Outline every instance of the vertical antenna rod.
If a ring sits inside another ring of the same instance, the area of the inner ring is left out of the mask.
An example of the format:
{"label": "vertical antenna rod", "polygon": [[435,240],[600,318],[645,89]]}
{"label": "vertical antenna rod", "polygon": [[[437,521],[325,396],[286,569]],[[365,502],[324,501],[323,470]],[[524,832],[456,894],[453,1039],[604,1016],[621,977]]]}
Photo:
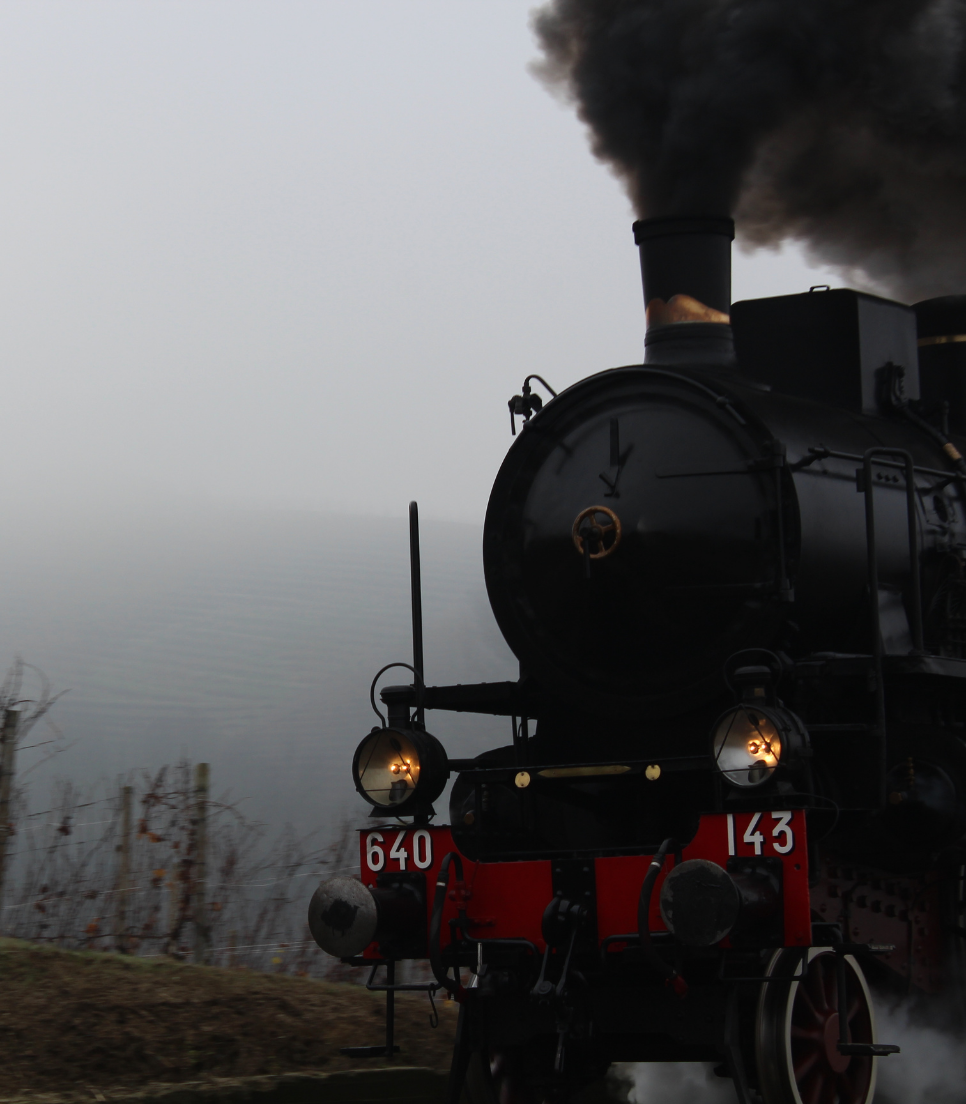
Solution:
{"label": "vertical antenna rod", "polygon": [[424,723],[423,696],[422,689],[424,681],[423,640],[419,533],[418,508],[416,500],[409,503],[411,586],[413,649],[413,666],[418,674],[416,691],[417,695],[417,722],[421,727]]}

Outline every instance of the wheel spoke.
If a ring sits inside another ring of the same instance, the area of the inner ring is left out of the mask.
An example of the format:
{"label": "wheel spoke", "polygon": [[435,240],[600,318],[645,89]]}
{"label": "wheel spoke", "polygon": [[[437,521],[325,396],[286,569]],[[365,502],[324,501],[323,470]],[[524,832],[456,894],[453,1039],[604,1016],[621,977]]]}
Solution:
{"label": "wheel spoke", "polygon": [[839,1093],[842,1104],[854,1104],[854,1096],[855,1088],[847,1070],[839,1075],[838,1080],[840,1091]]}
{"label": "wheel spoke", "polygon": [[794,1064],[794,1072],[796,1081],[799,1082],[804,1079],[814,1066],[819,1059],[821,1051],[817,1048],[811,1048],[806,1056]]}
{"label": "wheel spoke", "polygon": [[804,1104],[820,1104],[825,1082],[820,1071],[813,1071],[812,1075],[809,1079],[806,1091],[801,1091],[804,1086],[800,1086],[800,1093]]}
{"label": "wheel spoke", "polygon": [[821,963],[821,959],[815,959],[808,973],[807,983],[812,999],[813,1005],[818,1012],[824,1012],[828,1010],[827,997]]}
{"label": "wheel spoke", "polygon": [[838,1011],[838,1001],[836,969],[834,963],[828,963],[823,970],[823,985],[825,994],[826,1008],[834,1011]]}
{"label": "wheel spoke", "polygon": [[854,1059],[848,1071],[852,1077],[857,1104],[863,1104],[871,1082],[872,1072],[872,1059],[861,1058],[863,1059]]}
{"label": "wheel spoke", "polygon": [[864,1003],[861,996],[858,994],[850,1005],[847,1016],[848,1021],[851,1022],[859,1011],[863,1009]]}
{"label": "wheel spoke", "polygon": [[823,1019],[819,1012],[806,988],[804,983],[801,983],[796,995],[796,1004],[799,1006],[795,1009],[795,1013],[801,1010],[806,1010],[816,1024],[820,1024]]}
{"label": "wheel spoke", "polygon": [[791,1026],[791,1037],[797,1039],[802,1039],[819,1043],[823,1042],[824,1036],[824,1032],[820,1026],[816,1026],[809,1028],[794,1024]]}

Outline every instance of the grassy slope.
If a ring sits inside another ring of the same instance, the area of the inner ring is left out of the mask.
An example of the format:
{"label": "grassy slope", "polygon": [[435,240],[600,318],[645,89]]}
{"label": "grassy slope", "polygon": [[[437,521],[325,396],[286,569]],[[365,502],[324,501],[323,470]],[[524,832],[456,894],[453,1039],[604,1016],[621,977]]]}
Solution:
{"label": "grassy slope", "polygon": [[[134,1087],[157,1083],[313,1070],[329,1072],[360,1066],[360,1061],[339,1056],[340,1046],[381,1043],[384,1036],[384,998],[356,986],[94,953],[69,952],[0,939],[0,1096],[90,1089]],[[441,1003],[439,1029],[430,1029],[428,1000],[422,994],[397,996],[397,1040],[402,1064],[446,1068],[457,1017],[452,1003]]]}

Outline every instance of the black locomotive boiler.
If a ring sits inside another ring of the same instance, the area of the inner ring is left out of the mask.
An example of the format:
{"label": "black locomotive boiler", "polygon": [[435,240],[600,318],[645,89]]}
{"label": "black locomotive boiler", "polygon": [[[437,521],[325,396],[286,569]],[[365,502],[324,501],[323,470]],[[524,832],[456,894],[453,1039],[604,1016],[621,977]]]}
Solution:
{"label": "black locomotive boiler", "polygon": [[[390,1056],[397,961],[426,959],[433,980],[407,986],[446,990],[462,1003],[448,1100],[561,1102],[591,1091],[613,1061],[713,1060],[744,1104],[869,1104],[879,1061],[898,1048],[877,1039],[870,991],[922,1003],[963,1028],[966,834],[966,471],[966,296],[907,305],[845,289],[730,303],[731,220],[695,216],[637,222],[648,321],[643,364],[602,371],[556,395],[535,375],[509,403],[516,437],[494,483],[484,527],[483,562],[492,611],[521,668],[516,682],[425,686],[418,604],[418,534],[414,533],[414,658],[411,683],[383,688],[381,722],[360,744],[351,767],[357,791],[372,805],[372,826],[361,833],[361,877],[323,881],[310,905],[311,932],[326,951],[371,969],[370,986],[387,990],[387,1044],[353,1052]],[[446,710],[508,717],[511,742],[468,760],[451,760],[424,720],[445,733]],[[448,826],[435,825],[433,806],[453,773]]]}

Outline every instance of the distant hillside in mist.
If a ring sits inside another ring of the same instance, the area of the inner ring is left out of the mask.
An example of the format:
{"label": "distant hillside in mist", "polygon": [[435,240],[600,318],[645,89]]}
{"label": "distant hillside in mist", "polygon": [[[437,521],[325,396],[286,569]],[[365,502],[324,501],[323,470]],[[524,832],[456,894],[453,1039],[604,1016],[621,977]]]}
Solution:
{"label": "distant hillside in mist", "polygon": [[[87,783],[137,767],[156,767],[183,755],[211,761],[215,792],[230,788],[251,814],[279,825],[287,819],[303,830],[328,823],[343,806],[365,810],[348,781],[351,752],[375,719],[368,705],[369,682],[380,665],[396,660],[411,661],[407,521],[322,512],[214,509],[166,505],[32,511],[10,520],[0,550],[0,664],[19,654],[45,671],[56,689],[70,689],[51,715],[73,748],[31,775],[41,789],[54,773]],[[427,680],[432,683],[513,678],[516,666],[493,621],[484,589],[477,526],[423,520],[422,528]],[[432,713],[429,725],[453,753],[465,755],[508,739],[508,726],[499,720]],[[407,682],[407,671],[388,678]]]}

